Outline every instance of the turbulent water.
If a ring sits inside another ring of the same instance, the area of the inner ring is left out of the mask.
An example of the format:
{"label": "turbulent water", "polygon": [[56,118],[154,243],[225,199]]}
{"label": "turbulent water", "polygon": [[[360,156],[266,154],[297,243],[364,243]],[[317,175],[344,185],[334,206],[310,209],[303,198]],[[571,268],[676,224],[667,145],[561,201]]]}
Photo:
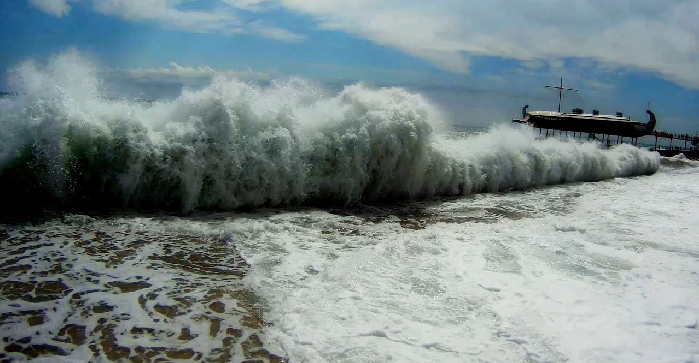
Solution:
{"label": "turbulent water", "polygon": [[0,201],[5,215],[49,207],[53,217],[24,221],[17,217],[0,228],[0,360],[89,361],[126,361],[191,360],[195,361],[400,362],[528,361],[533,362],[683,362],[699,360],[699,272],[698,163],[677,157],[669,159],[625,144],[608,150],[595,143],[536,138],[531,129],[500,126],[481,134],[465,135],[445,132],[439,111],[419,95],[400,88],[375,89],[357,83],[333,94],[308,81],[291,80],[260,86],[217,77],[207,89],[183,92],[179,99],[148,104],[109,98],[109,86],[99,82],[99,70],[74,53],[65,53],[43,65],[27,62],[10,74],[17,96],[0,100]]}
{"label": "turbulent water", "polygon": [[357,83],[333,95],[303,80],[277,82],[265,88],[218,77],[204,90],[184,92],[177,100],[152,104],[106,99],[107,90],[96,75],[99,71],[72,52],[53,58],[46,66],[25,62],[11,73],[11,84],[20,96],[0,100],[0,202],[51,206],[164,208],[185,211],[318,203],[345,206],[363,201],[390,200],[435,196],[467,195],[485,191],[499,191],[578,181],[589,181],[652,173],[659,168],[659,156],[627,145],[604,151],[594,144],[549,140],[536,142],[532,131],[505,127],[493,129],[489,134],[464,140],[448,141],[435,132],[441,123],[439,112],[419,95],[399,88],[372,89]]}

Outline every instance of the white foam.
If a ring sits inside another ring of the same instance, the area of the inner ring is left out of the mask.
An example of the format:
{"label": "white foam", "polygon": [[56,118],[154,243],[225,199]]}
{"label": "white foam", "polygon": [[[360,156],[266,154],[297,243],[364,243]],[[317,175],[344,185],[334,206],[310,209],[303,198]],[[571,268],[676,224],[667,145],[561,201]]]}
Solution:
{"label": "white foam", "polygon": [[[441,124],[440,111],[421,96],[400,88],[374,89],[361,84],[351,85],[332,96],[312,82],[296,79],[274,82],[267,88],[225,77],[215,78],[210,86],[198,91],[186,91],[172,102],[155,102],[151,107],[128,101],[105,100],[104,95],[110,88],[99,81],[97,67],[72,52],[55,57],[44,67],[28,61],[13,72],[13,84],[21,96],[0,102],[0,123],[6,132],[0,138],[0,168],[11,167],[13,161],[47,166],[33,171],[42,175],[21,175],[63,201],[100,203],[106,200],[115,205],[173,207],[188,211],[198,208],[224,208],[270,206],[310,202],[349,204],[367,200],[422,197],[436,195],[462,195],[478,192],[528,188],[542,185],[653,173],[659,169],[659,155],[627,145],[604,151],[595,144],[535,139],[531,129],[502,126],[478,136],[457,140],[438,137],[433,130]],[[37,162],[27,155],[27,147],[31,146]]]}
{"label": "white foam", "polygon": [[[231,222],[244,251],[257,260],[246,280],[267,302],[268,335],[277,351],[295,361],[332,362],[353,361],[458,362],[474,359],[489,361],[517,361],[525,359],[584,362],[691,361],[699,357],[699,331],[694,328],[699,310],[694,302],[699,293],[699,249],[694,242],[699,223],[692,200],[686,197],[698,193],[696,168],[693,173],[664,172],[650,177],[571,185],[528,192],[460,199],[428,208],[429,218],[439,221],[423,230],[403,229],[396,220],[365,224],[351,217],[317,214],[312,217],[312,225],[300,226],[303,215],[281,215],[268,218],[268,223],[285,233],[253,231],[246,220]],[[502,214],[494,221],[455,223],[451,219],[474,204],[484,210],[506,210],[503,206],[512,206],[525,216]],[[346,228],[357,232],[346,236],[322,232]],[[316,273],[305,269],[311,263]]]}

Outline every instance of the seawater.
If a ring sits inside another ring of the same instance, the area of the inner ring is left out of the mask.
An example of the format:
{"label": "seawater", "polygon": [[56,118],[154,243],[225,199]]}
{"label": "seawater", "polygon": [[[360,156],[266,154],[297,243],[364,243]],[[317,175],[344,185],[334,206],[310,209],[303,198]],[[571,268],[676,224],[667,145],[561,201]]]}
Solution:
{"label": "seawater", "polygon": [[0,358],[8,360],[73,361],[139,361],[172,360],[215,361],[368,362],[561,361],[584,362],[693,361],[699,359],[698,258],[697,163],[678,157],[668,159],[626,144],[607,150],[594,143],[536,138],[532,130],[501,125],[481,134],[457,135],[444,132],[440,111],[419,95],[400,88],[372,88],[358,83],[334,94],[299,78],[261,86],[218,77],[207,89],[186,91],[178,99],[145,104],[110,99],[93,66],[75,53],[65,53],[44,64],[25,62],[11,73],[18,96],[0,100],[0,198],[4,214],[39,206],[52,209],[55,217],[3,224],[1,230]]}
{"label": "seawater", "polygon": [[654,173],[659,167],[659,155],[626,145],[605,151],[595,144],[550,140],[536,141],[532,130],[502,126],[483,136],[460,140],[447,140],[438,133],[443,122],[439,111],[419,95],[400,88],[370,88],[358,83],[332,95],[312,83],[298,79],[276,82],[264,87],[219,77],[203,90],[186,91],[175,101],[157,102],[148,107],[139,102],[117,101],[107,97],[108,88],[98,80],[96,69],[74,52],[52,57],[46,66],[27,61],[11,72],[10,83],[20,96],[0,100],[0,171],[0,202],[59,207],[109,207],[162,208],[187,212],[199,209],[230,210],[234,208],[307,204],[351,205],[359,202],[459,195],[517,189],[579,181],[590,181]]}

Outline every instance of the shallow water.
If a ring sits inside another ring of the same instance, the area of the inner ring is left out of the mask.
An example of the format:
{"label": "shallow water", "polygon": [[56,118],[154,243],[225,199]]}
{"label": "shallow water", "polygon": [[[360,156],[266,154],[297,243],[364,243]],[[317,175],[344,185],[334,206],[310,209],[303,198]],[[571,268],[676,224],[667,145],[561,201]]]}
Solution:
{"label": "shallow water", "polygon": [[0,272],[3,297],[1,306],[3,358],[46,358],[52,362],[65,355],[80,362],[90,359],[119,361],[130,357],[132,361],[154,361],[160,358],[217,361],[228,361],[233,357],[260,357],[275,361],[281,360],[263,349],[259,336],[263,324],[255,295],[240,281],[249,267],[234,248],[222,239],[205,235],[161,231],[154,233],[137,218],[97,220],[84,216],[68,216],[62,220],[52,221],[33,227],[9,227],[2,235],[3,268]]}
{"label": "shallow water", "polygon": [[130,215],[98,219],[74,215],[28,227],[8,227],[4,236],[2,334],[5,358],[17,358],[60,354],[77,361],[125,358],[143,362],[160,357],[210,361],[253,359],[326,362],[347,361],[573,361],[577,362],[688,361],[699,359],[699,309],[694,301],[699,292],[699,246],[696,242],[699,218],[696,206],[698,167],[667,161],[659,173],[649,176],[547,187],[525,191],[402,203],[362,205],[354,208],[310,209],[269,209],[248,213],[197,213],[188,217]]}

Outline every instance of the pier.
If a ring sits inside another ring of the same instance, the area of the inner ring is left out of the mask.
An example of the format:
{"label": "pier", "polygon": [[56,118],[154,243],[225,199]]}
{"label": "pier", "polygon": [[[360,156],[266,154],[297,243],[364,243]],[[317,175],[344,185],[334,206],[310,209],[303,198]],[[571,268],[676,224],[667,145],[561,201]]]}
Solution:
{"label": "pier", "polygon": [[[657,131],[652,135],[655,139],[655,142],[651,149],[653,151],[657,151],[663,156],[671,157],[682,153],[688,158],[695,159],[699,159],[699,132],[694,136],[687,134],[675,134]],[[668,145],[662,145],[662,140],[669,141]]]}
{"label": "pier", "polygon": [[670,157],[680,154],[684,154],[687,158],[694,159],[699,159],[699,132],[694,136],[687,134],[679,134],[660,131],[655,131],[640,138],[645,139],[654,138],[654,144],[644,143],[639,143],[638,138],[633,138],[610,134],[600,134],[577,132],[571,132],[555,129],[547,129],[539,128],[539,135],[546,137],[552,137],[556,136],[570,138],[571,136],[579,140],[583,139],[585,134],[588,141],[596,140],[609,147],[616,145],[623,144],[625,139],[631,144],[638,147],[646,148],[651,151],[657,151],[661,156]]}
{"label": "pier", "polygon": [[[635,146],[658,152],[661,156],[670,157],[680,154],[684,154],[687,158],[699,160],[699,132],[693,136],[689,134],[679,134],[660,131],[655,131],[648,135],[640,137],[641,141],[636,138],[624,137],[616,135],[565,131],[556,129],[547,129],[539,128],[539,135],[543,137],[555,137],[574,138],[581,141],[585,140],[588,141],[596,140],[608,147],[625,143],[629,143]],[[466,125],[458,125],[454,124],[450,126],[456,132],[478,133],[487,132],[490,127],[485,127]]]}

